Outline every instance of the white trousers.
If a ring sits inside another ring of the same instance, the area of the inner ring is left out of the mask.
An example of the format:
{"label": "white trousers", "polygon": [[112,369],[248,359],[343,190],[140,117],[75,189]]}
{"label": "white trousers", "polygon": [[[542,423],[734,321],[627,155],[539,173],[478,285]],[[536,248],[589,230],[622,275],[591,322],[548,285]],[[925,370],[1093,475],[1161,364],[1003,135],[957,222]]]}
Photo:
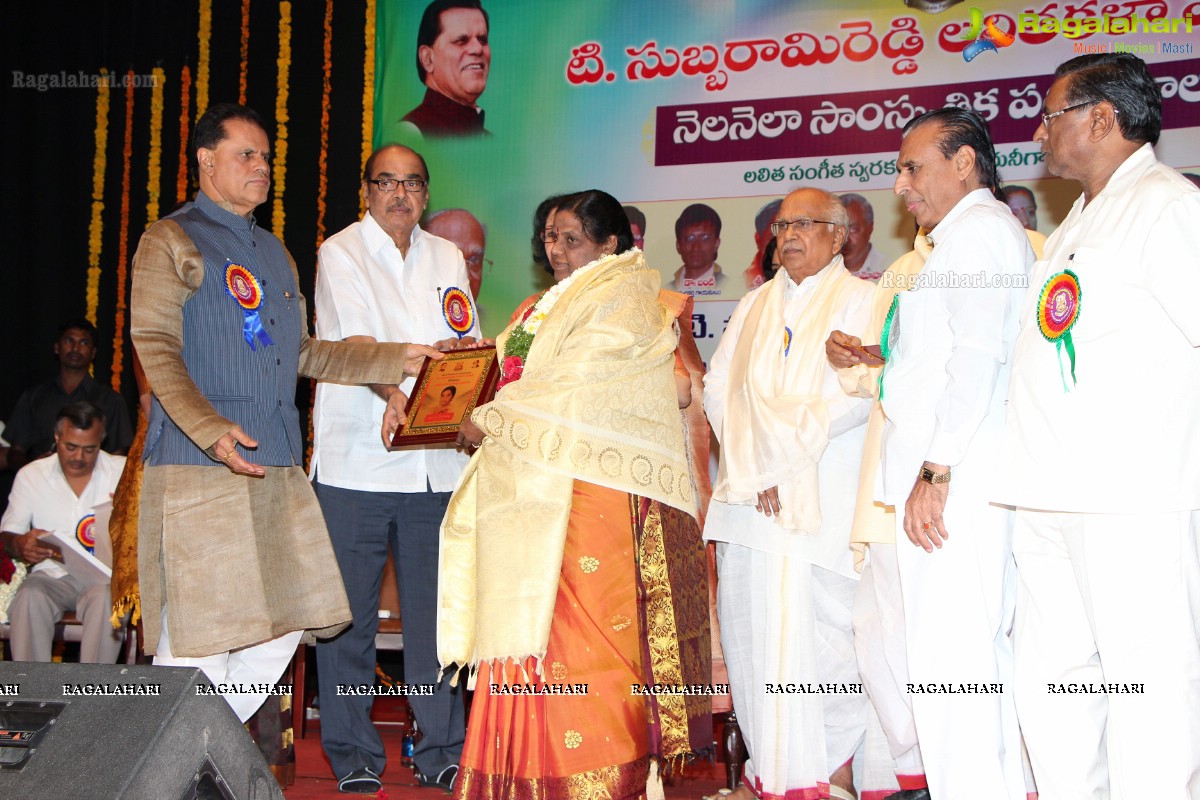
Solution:
{"label": "white trousers", "polygon": [[896,551],[901,583],[911,702],[929,789],[933,800],[1023,800],[1026,792],[1012,681],[1012,647],[1009,637],[1015,600],[1014,569],[1011,547],[1012,511],[974,496],[952,491],[943,515],[949,539],[931,554],[912,544],[904,533],[902,507],[898,507]]}
{"label": "white trousers", "polygon": [[[730,678],[730,692],[749,755],[742,779],[762,798],[781,798],[828,784],[831,773],[852,758],[865,736],[868,708],[866,695],[862,693],[854,655],[850,620],[855,581],[798,559],[718,542],[718,615],[721,626],[721,642]],[[843,690],[817,694],[818,685],[833,685]]]}
{"label": "white trousers", "polygon": [[1132,800],[1196,800],[1200,793],[1200,511],[1128,515],[1078,514],[1018,510],[1014,543],[1018,567],[1019,592],[1016,634],[1018,704],[1023,728],[1042,800]]}
{"label": "white trousers", "polygon": [[853,613],[854,646],[859,670],[865,689],[877,715],[895,765],[896,780],[901,789],[925,788],[926,782],[910,695],[906,689],[909,681],[903,604],[896,544],[870,544],[868,560],[856,590]]}
{"label": "white trousers", "polygon": [[[215,686],[234,685],[251,688],[265,684],[274,685],[280,678],[294,654],[304,631],[295,631],[253,646],[203,657],[179,657],[171,654],[167,610],[164,605],[162,616],[162,626],[158,649],[153,658],[154,666],[198,667]],[[241,722],[245,722],[258,710],[268,697],[266,692],[249,691],[245,692],[227,692],[221,693]]]}

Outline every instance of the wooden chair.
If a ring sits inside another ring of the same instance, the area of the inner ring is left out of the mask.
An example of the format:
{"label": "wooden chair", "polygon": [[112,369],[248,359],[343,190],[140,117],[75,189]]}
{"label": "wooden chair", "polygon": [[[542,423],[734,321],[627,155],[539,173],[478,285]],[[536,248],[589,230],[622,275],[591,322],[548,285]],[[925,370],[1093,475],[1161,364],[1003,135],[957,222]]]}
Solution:
{"label": "wooden chair", "polygon": [[[375,641],[377,650],[403,651],[403,640],[396,574],[392,557],[389,553],[383,576],[380,599],[379,624]],[[293,735],[304,739],[306,734],[307,710],[312,699],[306,688],[308,647],[302,642],[298,647],[290,668],[291,681],[293,688],[292,704],[293,724]]]}

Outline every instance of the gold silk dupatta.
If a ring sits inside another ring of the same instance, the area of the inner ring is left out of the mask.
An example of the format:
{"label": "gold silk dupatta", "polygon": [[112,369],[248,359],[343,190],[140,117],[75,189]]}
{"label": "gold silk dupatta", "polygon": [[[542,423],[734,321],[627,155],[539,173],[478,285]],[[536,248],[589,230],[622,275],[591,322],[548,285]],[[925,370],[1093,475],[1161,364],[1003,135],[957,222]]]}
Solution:
{"label": "gold silk dupatta", "polygon": [[[480,661],[537,659],[540,673],[554,609],[575,479],[653,499],[695,515],[696,505],[674,387],[674,352],[677,341],[672,315],[658,302],[659,274],[646,266],[640,252],[632,251],[608,258],[565,289],[536,333],[519,380],[505,386],[493,401],[475,410],[471,418],[486,434],[450,502],[441,530],[438,618],[439,663],[476,666]],[[512,325],[497,340],[502,352]]]}

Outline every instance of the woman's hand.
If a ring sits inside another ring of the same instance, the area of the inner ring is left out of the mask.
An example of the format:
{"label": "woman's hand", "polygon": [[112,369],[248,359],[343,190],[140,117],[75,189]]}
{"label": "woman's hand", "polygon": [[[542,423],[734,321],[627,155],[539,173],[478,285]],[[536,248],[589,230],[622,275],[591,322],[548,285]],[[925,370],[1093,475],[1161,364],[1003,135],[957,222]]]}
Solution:
{"label": "woman's hand", "polygon": [[456,441],[459,448],[465,452],[470,452],[478,448],[482,442],[485,434],[469,417],[464,419],[459,431]]}

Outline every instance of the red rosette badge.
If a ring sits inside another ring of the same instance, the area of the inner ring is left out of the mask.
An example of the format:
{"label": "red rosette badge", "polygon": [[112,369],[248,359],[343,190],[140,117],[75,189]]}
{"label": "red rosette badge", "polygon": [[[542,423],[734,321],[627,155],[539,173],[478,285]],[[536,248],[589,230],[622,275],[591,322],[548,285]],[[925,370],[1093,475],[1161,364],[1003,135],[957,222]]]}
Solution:
{"label": "red rosette badge", "polygon": [[75,537],[79,544],[90,553],[94,554],[95,544],[95,514],[88,514],[77,522],[75,533]]}
{"label": "red rosette badge", "polygon": [[442,299],[442,309],[444,318],[448,326],[460,339],[474,327],[475,318],[475,311],[468,295],[461,289],[457,287],[450,287],[444,293]]}
{"label": "red rosette badge", "polygon": [[1078,276],[1070,270],[1064,270],[1053,275],[1047,280],[1040,293],[1037,309],[1037,319],[1039,330],[1046,340],[1055,344],[1059,359],[1060,372],[1065,390],[1069,390],[1066,383],[1061,359],[1063,349],[1068,353],[1071,369],[1072,381],[1076,383],[1075,368],[1075,352],[1071,332],[1079,317],[1081,305],[1081,288]]}

